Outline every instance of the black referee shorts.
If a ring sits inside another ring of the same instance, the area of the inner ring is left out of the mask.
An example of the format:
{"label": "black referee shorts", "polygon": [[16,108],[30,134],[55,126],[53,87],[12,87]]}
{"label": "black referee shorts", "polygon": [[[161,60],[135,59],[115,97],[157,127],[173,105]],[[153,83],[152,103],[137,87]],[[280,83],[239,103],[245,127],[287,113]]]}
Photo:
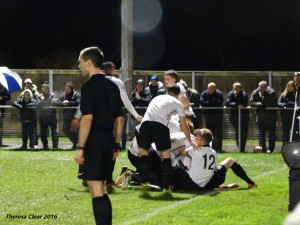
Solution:
{"label": "black referee shorts", "polygon": [[152,142],[153,143],[154,142],[158,151],[163,151],[171,148],[171,144],[169,128],[160,123],[151,121],[146,121],[141,124],[139,131],[139,133],[138,138],[137,138],[139,146],[140,147],[146,150],[149,150]]}
{"label": "black referee shorts", "polygon": [[111,172],[110,170],[112,162],[114,143],[114,137],[112,132],[100,131],[95,130],[91,130],[90,134],[85,147],[84,153],[85,161],[84,165],[80,166],[78,176],[80,179],[105,181],[109,176]]}

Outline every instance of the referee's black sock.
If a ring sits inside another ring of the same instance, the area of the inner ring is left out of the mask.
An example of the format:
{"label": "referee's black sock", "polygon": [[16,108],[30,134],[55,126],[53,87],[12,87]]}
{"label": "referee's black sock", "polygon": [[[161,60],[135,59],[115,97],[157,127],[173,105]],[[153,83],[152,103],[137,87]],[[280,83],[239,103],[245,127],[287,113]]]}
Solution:
{"label": "referee's black sock", "polygon": [[140,157],[140,162],[139,171],[141,178],[142,183],[146,183],[150,181],[149,172],[149,163],[148,156],[143,155],[143,156]]}
{"label": "referee's black sock", "polygon": [[243,168],[238,163],[234,162],[231,168],[236,175],[244,180],[249,184],[250,182],[250,184],[254,184],[254,183],[247,175]]}
{"label": "referee's black sock", "polygon": [[112,207],[111,202],[108,195],[106,194],[103,195],[103,196],[105,200],[106,205],[108,209],[106,210],[108,210],[107,219],[108,221],[112,221]]}
{"label": "referee's black sock", "polygon": [[170,184],[171,168],[171,159],[169,158],[164,158],[162,162],[162,187],[163,189],[167,189],[168,191]]}
{"label": "referee's black sock", "polygon": [[112,221],[110,220],[108,215],[111,214],[111,209],[109,209],[104,196],[100,196],[102,197],[98,197],[92,198],[92,202],[94,215],[96,223],[96,225],[108,225],[112,224]]}

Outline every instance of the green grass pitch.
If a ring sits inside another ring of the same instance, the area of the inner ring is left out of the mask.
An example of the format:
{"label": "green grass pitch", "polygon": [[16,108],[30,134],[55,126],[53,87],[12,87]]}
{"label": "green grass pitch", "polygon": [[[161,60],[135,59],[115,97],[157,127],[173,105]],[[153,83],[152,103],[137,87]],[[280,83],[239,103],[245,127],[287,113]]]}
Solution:
{"label": "green grass pitch", "polygon": [[[126,191],[116,187],[109,189],[110,197],[113,207],[113,224],[154,224],[171,224],[180,225],[189,224],[212,225],[281,225],[286,217],[289,198],[288,191],[288,173],[289,169],[285,164],[281,154],[224,153],[218,155],[218,163],[230,156],[242,165],[248,174],[257,184],[258,188],[248,190],[246,183],[237,177],[229,169],[226,179],[226,183],[236,182],[240,184],[240,188],[236,190],[199,192],[190,193],[174,192],[151,192],[140,187],[131,185]],[[0,150],[0,205],[1,209],[0,216],[0,224],[25,224],[86,225],[94,224],[90,195],[86,188],[82,187],[80,182],[77,178],[77,166],[73,161],[74,151],[20,151]],[[127,165],[133,169],[127,158],[127,153],[123,150],[117,160],[114,177],[118,176],[123,165]]]}

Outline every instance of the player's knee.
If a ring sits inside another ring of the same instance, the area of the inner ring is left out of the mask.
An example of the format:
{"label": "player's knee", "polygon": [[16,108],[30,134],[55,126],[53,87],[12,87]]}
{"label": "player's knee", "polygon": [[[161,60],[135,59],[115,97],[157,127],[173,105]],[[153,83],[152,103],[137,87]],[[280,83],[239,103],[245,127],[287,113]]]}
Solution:
{"label": "player's knee", "polygon": [[226,158],[228,159],[228,161],[233,163],[234,161],[234,159],[230,157]]}
{"label": "player's knee", "polygon": [[225,166],[227,170],[228,169],[232,166],[232,165],[234,162],[234,160],[230,157],[229,157],[225,159],[221,164]]}

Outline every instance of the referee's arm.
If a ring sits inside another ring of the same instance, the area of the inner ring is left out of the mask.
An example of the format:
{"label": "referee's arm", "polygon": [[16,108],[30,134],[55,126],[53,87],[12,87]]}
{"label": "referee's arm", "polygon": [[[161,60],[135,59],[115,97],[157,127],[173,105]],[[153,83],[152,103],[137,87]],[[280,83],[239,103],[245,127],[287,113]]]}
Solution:
{"label": "referee's arm", "polygon": [[74,158],[75,162],[76,162],[81,165],[84,164],[84,148],[89,135],[92,123],[93,118],[93,114],[86,114],[88,115],[83,115],[83,116],[80,123],[80,127],[79,140],[78,145],[79,143],[79,149],[78,149]]}

